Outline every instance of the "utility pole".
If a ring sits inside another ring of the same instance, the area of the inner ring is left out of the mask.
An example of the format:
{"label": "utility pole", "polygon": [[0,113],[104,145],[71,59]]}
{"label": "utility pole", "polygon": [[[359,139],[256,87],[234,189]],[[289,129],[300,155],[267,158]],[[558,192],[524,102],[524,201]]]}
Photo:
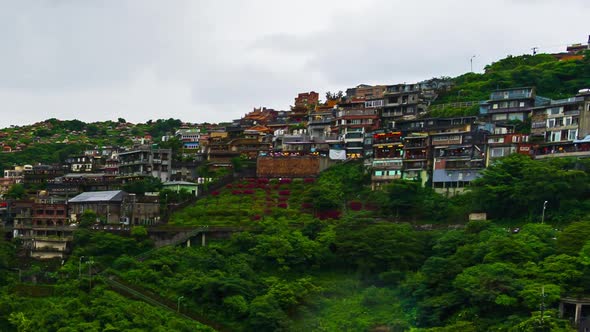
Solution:
{"label": "utility pole", "polygon": [[473,60],[476,56],[477,55],[473,55],[472,57],[471,55],[470,62],[470,72],[473,72]]}
{"label": "utility pole", "polygon": [[538,47],[532,47],[531,49],[533,53],[533,56],[537,54]]}

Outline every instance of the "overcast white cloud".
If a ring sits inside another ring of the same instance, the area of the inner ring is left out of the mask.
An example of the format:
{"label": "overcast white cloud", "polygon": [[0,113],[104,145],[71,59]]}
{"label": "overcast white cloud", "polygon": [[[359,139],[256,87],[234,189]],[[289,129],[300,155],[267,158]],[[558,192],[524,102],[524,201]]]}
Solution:
{"label": "overcast white cloud", "polygon": [[475,54],[474,70],[480,71],[484,65],[510,54],[523,54],[535,46],[546,52],[561,51],[569,43],[586,41],[588,33],[587,16],[590,5],[584,0],[547,1],[513,0],[482,2],[464,0],[424,1],[373,0],[369,1],[305,1],[290,2],[266,0],[242,1],[162,1],[130,0],[76,1],[72,0],[22,1],[0,0],[0,105],[3,115],[0,126],[32,123],[52,117],[93,121],[123,118],[135,122],[171,117],[193,122],[220,122],[239,117],[258,105],[286,110],[298,92],[313,90],[323,93],[328,90],[342,90],[360,83],[387,84],[418,81],[436,76],[453,76],[469,71],[469,58]]}

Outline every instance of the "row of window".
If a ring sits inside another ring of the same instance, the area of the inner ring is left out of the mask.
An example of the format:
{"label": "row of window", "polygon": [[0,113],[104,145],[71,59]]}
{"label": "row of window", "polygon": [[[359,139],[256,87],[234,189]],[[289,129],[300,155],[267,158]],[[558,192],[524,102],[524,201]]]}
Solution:
{"label": "row of window", "polygon": [[564,140],[575,140],[577,137],[577,129],[574,129],[570,130],[566,130],[556,131],[546,132],[545,135],[545,141],[548,142],[558,142]]}
{"label": "row of window", "polygon": [[495,109],[514,108],[520,107],[519,108],[525,107],[525,102],[523,101],[511,101],[507,102],[503,102],[497,103],[492,104],[492,109],[497,110]]}

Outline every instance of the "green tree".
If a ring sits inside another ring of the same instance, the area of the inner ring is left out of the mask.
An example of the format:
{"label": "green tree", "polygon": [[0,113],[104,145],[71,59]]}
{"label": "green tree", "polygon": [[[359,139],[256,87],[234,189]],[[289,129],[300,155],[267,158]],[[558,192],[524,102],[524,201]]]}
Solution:
{"label": "green tree", "polygon": [[23,184],[13,184],[7,191],[4,195],[5,198],[18,200],[19,199],[24,199],[26,196],[26,191]]}

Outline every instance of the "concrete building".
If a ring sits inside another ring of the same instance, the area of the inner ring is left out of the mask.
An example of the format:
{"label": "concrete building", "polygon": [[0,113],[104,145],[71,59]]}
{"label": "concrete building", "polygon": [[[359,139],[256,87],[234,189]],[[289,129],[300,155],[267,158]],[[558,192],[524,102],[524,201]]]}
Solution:
{"label": "concrete building", "polygon": [[531,123],[531,142],[535,143],[534,148],[534,152],[535,158],[540,158],[572,156],[590,156],[590,89],[582,89],[575,97],[559,100],[553,100],[546,105],[534,108]]}
{"label": "concrete building", "polygon": [[119,176],[124,182],[128,179],[145,177],[149,176],[158,178],[164,183],[170,179],[172,164],[172,149],[160,149],[156,147],[146,146],[141,146],[131,150],[122,152],[118,154],[119,162]]}
{"label": "concrete building", "polygon": [[516,88],[504,89],[493,91],[490,96],[490,99],[480,105],[480,114],[489,122],[493,124],[506,124],[514,120],[523,121],[529,118],[534,107],[549,103],[549,99],[537,96],[535,87],[520,87]]}
{"label": "concrete building", "polygon": [[319,94],[314,91],[310,91],[312,92],[299,93],[294,102],[294,106],[299,107],[305,107],[307,108],[312,107],[318,104],[319,100]]}

